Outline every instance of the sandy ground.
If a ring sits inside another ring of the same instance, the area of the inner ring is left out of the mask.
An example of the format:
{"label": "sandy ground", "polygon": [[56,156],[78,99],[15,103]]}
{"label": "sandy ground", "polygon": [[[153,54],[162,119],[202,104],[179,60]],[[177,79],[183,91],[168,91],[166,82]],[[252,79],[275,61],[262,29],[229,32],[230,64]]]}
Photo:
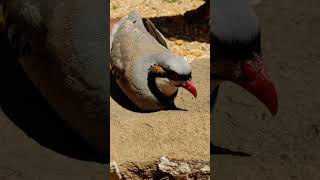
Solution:
{"label": "sandy ground", "polygon": [[106,175],[106,170],[104,165],[90,161],[79,160],[62,155],[51,150],[41,145],[28,136],[9,119],[1,109],[0,114],[0,179],[3,180],[56,180],[89,180],[87,179],[98,180],[105,179]]}
{"label": "sandy ground", "polygon": [[263,48],[265,63],[277,87],[279,99],[280,110],[277,116],[272,117],[262,105],[253,97],[233,84],[224,84],[220,92],[217,107],[217,120],[212,125],[215,144],[234,150],[250,153],[251,157],[242,157],[219,155],[213,158],[213,171],[214,179],[243,180],[269,179],[278,180],[293,179],[302,180],[306,179],[311,180],[320,179],[320,114],[319,110],[320,104],[319,87],[320,63],[320,39],[318,35],[320,31],[320,15],[318,11],[320,7],[319,1],[313,0],[306,2],[295,0],[278,1],[274,0],[265,0],[255,8],[261,20],[263,35]]}

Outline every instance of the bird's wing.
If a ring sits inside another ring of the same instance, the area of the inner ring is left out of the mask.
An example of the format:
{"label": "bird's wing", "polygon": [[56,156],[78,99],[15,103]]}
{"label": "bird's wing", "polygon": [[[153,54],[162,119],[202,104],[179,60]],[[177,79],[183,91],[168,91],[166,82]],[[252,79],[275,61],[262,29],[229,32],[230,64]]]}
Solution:
{"label": "bird's wing", "polygon": [[137,59],[135,55],[139,52],[146,52],[142,49],[147,47],[150,44],[148,38],[145,33],[135,26],[132,21],[128,20],[124,20],[124,21],[118,28],[117,32],[115,33],[112,45],[110,62],[112,75],[117,79],[121,79],[124,75],[130,71],[130,67],[134,64]]}
{"label": "bird's wing", "polygon": [[[127,47],[131,45],[127,44],[132,38],[130,37],[130,33],[132,29],[137,27],[138,31],[144,32],[148,32],[147,31],[144,26],[141,18],[137,11],[131,11],[128,15],[120,19],[114,26],[114,27],[111,32],[110,37],[110,44],[111,58],[110,65],[111,75],[113,75],[115,79],[121,79],[125,72],[125,66],[129,61],[129,55],[132,51],[134,49]],[[135,26],[132,25],[134,24]]]}
{"label": "bird's wing", "polygon": [[[140,17],[134,10],[128,16],[117,28],[117,31],[114,35],[111,52],[111,72],[117,79],[122,78],[126,73],[126,78],[131,78],[132,68],[142,57],[149,53],[162,53],[169,50],[164,46],[158,43],[160,42],[146,30]],[[154,32],[157,29],[153,29]]]}
{"label": "bird's wing", "polygon": [[118,22],[114,24],[112,31],[110,33],[110,50],[111,50],[113,42],[115,35],[117,32],[120,26],[121,26],[127,21],[129,21],[135,24],[135,25],[139,30],[143,32],[147,32],[147,30],[144,25],[142,21],[142,19],[137,11],[133,10],[135,11],[131,11],[128,15],[121,18]]}
{"label": "bird's wing", "polygon": [[126,38],[127,36],[127,34],[123,33],[120,32],[122,31],[118,31],[118,30],[122,24],[118,27],[117,28],[117,33],[114,34],[113,37],[111,48],[111,50],[110,55],[111,53],[110,65],[111,75],[113,75],[115,79],[121,79],[125,71],[124,65],[123,58],[125,52],[121,50],[122,43],[126,43],[122,41],[127,39],[123,39],[124,37]]}
{"label": "bird's wing", "polygon": [[141,31],[143,32],[147,32],[155,38],[158,42],[159,43],[165,47],[168,48],[168,46],[167,42],[165,38],[160,32],[148,18],[142,19],[142,18],[137,11],[133,10],[135,11],[131,11],[127,18],[127,20],[129,20],[134,23],[137,28]]}
{"label": "bird's wing", "polygon": [[150,34],[162,45],[167,48],[168,48],[168,46],[167,42],[165,38],[158,30],[154,25],[149,19],[145,19],[144,24],[145,22],[145,26]]}

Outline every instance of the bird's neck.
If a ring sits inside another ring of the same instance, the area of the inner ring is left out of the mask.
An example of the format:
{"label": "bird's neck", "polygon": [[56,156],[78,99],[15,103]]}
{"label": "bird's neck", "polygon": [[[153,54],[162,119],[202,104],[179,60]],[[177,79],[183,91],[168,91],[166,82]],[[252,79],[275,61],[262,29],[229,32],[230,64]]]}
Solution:
{"label": "bird's neck", "polygon": [[156,85],[157,87],[161,92],[163,94],[168,97],[169,97],[176,93],[178,89],[179,88],[174,85],[170,84],[170,83],[167,78],[155,78]]}
{"label": "bird's neck", "polygon": [[173,103],[176,96],[178,92],[178,88],[175,89],[175,92],[173,88],[169,88],[168,86],[164,86],[163,83],[160,88],[159,85],[159,79],[157,84],[157,77],[155,76],[151,73],[149,73],[148,76],[148,86],[151,92],[157,99],[161,104],[167,106]]}

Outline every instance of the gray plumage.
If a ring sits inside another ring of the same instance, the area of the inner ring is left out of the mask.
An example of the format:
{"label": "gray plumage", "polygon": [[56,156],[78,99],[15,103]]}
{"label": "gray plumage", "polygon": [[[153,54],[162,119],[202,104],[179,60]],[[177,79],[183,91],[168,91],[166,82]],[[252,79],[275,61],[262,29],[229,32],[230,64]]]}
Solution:
{"label": "gray plumage", "polygon": [[258,19],[248,1],[249,0],[215,0],[213,5],[213,9],[211,9],[211,13],[213,17],[212,21],[211,32],[217,37],[230,42],[235,41],[247,42],[252,40],[260,31]]}

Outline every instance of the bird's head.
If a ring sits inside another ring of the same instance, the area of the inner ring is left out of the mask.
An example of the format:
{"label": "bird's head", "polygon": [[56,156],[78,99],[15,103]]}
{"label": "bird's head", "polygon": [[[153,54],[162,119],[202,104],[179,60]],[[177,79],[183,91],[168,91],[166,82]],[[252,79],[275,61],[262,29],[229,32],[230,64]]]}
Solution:
{"label": "bird's head", "polygon": [[226,61],[222,63],[214,63],[213,69],[217,69],[217,71],[214,71],[213,77],[218,80],[225,81],[230,81],[242,87],[259,99],[262,103],[266,105],[270,112],[274,115],[278,112],[278,102],[276,90],[275,86],[265,69],[262,59],[262,55],[255,54],[250,58],[246,58],[242,60],[238,61]]}
{"label": "bird's head", "polygon": [[155,78],[154,79],[157,87],[161,92],[162,93],[167,96],[170,96],[177,92],[178,88],[181,87],[187,90],[188,91],[195,97],[197,96],[197,92],[196,87],[192,81],[191,70],[191,66],[186,62],[184,58],[175,56],[175,57],[167,59],[166,60],[165,62],[162,62],[152,65],[149,70],[149,75],[150,75]]}
{"label": "bird's head", "polygon": [[234,1],[233,3],[225,4],[228,1],[218,0],[213,9],[213,24],[211,27],[211,38],[213,42],[213,54],[212,52],[213,61],[211,68],[212,77],[216,80],[225,81],[230,81],[239,85],[258,98],[261,102],[265,104],[271,113],[274,115],[278,112],[278,101],[275,86],[265,70],[261,50],[261,36],[259,23],[258,19],[247,2],[243,0]]}

